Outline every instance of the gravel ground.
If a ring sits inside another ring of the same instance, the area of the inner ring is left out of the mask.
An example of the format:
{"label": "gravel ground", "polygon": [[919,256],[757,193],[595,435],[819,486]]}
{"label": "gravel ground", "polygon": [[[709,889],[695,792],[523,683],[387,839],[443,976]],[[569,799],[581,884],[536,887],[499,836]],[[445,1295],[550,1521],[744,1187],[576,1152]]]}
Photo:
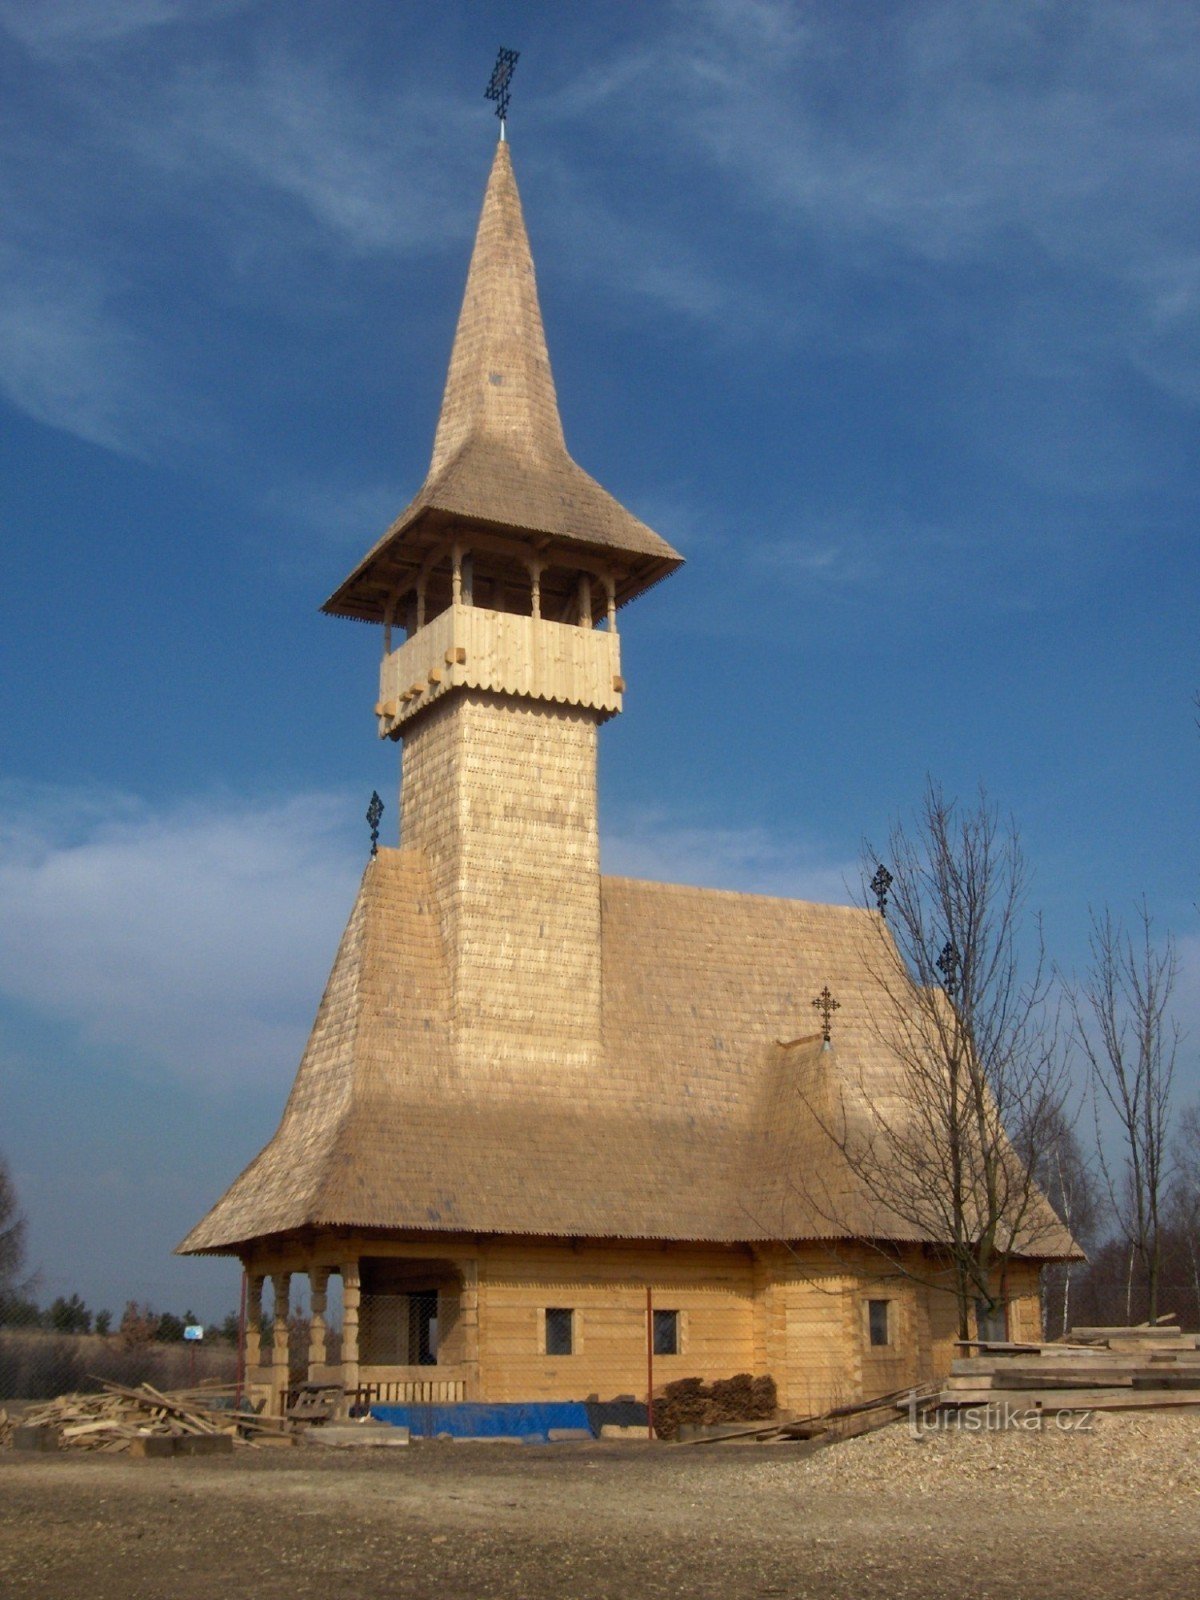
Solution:
{"label": "gravel ground", "polygon": [[0,1453],[0,1596],[103,1600],[208,1600],[219,1592],[263,1600],[417,1600],[422,1597],[601,1600],[624,1596],[735,1600],[745,1596],[946,1600],[1076,1600],[1171,1600],[1200,1593],[1200,1414],[1098,1416],[1093,1432],[935,1433],[914,1440],[904,1424],[837,1447],[594,1445],[548,1447],[423,1444],[404,1450],[337,1452],[312,1449],[248,1452],[220,1460],[137,1461],[64,1452],[46,1457]]}

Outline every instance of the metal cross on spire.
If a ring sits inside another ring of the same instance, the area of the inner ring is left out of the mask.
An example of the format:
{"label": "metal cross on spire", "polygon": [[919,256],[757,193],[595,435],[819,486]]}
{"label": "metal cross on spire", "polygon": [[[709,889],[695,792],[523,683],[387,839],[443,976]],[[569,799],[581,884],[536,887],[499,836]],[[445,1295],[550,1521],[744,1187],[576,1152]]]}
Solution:
{"label": "metal cross on spire", "polygon": [[945,992],[952,997],[957,987],[961,962],[960,953],[952,940],[947,940],[935,964],[943,976]]}
{"label": "metal cross on spire", "polygon": [[500,47],[492,74],[485,92],[485,97],[496,102],[496,112],[501,124],[501,139],[505,139],[505,125],[511,97],[510,86],[514,70],[519,57],[520,52]]}
{"label": "metal cross on spire", "polygon": [[377,791],[373,791],[365,816],[371,830],[371,857],[375,857],[378,852],[379,825],[384,809],[384,805]]}
{"label": "metal cross on spire", "polygon": [[888,893],[893,881],[893,876],[881,862],[870,882],[869,888],[875,897],[878,911],[882,917],[886,918]]}
{"label": "metal cross on spire", "polygon": [[824,1043],[828,1045],[831,1041],[831,1023],[832,1013],[841,1007],[826,984],[818,996],[811,1001],[812,1007],[821,1013],[822,1021],[822,1035]]}

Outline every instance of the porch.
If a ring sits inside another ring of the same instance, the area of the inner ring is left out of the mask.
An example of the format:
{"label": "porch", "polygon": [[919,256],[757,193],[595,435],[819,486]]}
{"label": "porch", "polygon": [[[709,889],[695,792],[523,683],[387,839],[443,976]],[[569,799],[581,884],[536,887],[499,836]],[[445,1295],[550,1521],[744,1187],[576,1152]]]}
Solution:
{"label": "porch", "polygon": [[[283,1409],[299,1383],[339,1384],[345,1392],[347,1406],[376,1404],[450,1404],[478,1398],[478,1278],[476,1261],[413,1253],[402,1256],[363,1255],[333,1263],[308,1261],[267,1270],[248,1267],[244,1381],[249,1392],[275,1413]],[[306,1353],[298,1360],[291,1327],[296,1280],[307,1275],[311,1308]],[[339,1359],[330,1360],[327,1320],[330,1283],[335,1276],[341,1279],[342,1323]],[[273,1298],[269,1319],[264,1314],[264,1293],[269,1282]]]}

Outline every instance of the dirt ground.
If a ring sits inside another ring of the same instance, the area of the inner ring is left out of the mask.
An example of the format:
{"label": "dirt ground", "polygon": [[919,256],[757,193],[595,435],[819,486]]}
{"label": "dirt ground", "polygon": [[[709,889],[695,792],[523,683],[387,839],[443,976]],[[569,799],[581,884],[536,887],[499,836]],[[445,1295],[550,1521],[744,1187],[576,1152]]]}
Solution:
{"label": "dirt ground", "polygon": [[608,1600],[612,1597],[785,1597],[1008,1600],[1194,1597],[1200,1592],[1200,1415],[1102,1416],[1091,1433],[937,1434],[914,1440],[905,1424],[814,1454],[806,1446],[617,1444],[534,1446],[421,1443],[405,1449],[244,1451],[231,1458],[157,1461],[63,1452],[50,1457],[0,1452],[0,1596],[105,1600],[208,1600],[221,1593],[264,1600],[414,1600],[418,1597]]}

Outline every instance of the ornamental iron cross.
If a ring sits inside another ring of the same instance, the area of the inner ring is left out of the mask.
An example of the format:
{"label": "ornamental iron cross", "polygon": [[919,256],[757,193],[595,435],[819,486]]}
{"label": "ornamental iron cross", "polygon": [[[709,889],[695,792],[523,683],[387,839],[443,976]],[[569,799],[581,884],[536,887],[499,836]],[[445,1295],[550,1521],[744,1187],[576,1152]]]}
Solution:
{"label": "ornamental iron cross", "polygon": [[945,944],[936,962],[936,967],[943,974],[945,992],[952,996],[958,984],[960,962],[960,955],[956,945],[949,939]]}
{"label": "ornamental iron cross", "polygon": [[485,97],[496,102],[496,115],[501,119],[502,127],[506,120],[511,97],[510,84],[520,52],[500,47],[494,69],[485,92]]}
{"label": "ornamental iron cross", "polygon": [[893,876],[882,863],[877,866],[876,871],[870,882],[869,888],[875,897],[878,911],[882,917],[886,918],[888,892],[893,881]]}
{"label": "ornamental iron cross", "polygon": [[831,1040],[831,1023],[832,1013],[841,1008],[840,1003],[835,999],[826,983],[818,996],[813,999],[811,1005],[822,1014],[822,1036],[825,1044],[829,1044]]}
{"label": "ornamental iron cross", "polygon": [[378,850],[379,825],[384,809],[384,805],[377,791],[373,791],[365,816],[371,830],[371,857],[376,857]]}

